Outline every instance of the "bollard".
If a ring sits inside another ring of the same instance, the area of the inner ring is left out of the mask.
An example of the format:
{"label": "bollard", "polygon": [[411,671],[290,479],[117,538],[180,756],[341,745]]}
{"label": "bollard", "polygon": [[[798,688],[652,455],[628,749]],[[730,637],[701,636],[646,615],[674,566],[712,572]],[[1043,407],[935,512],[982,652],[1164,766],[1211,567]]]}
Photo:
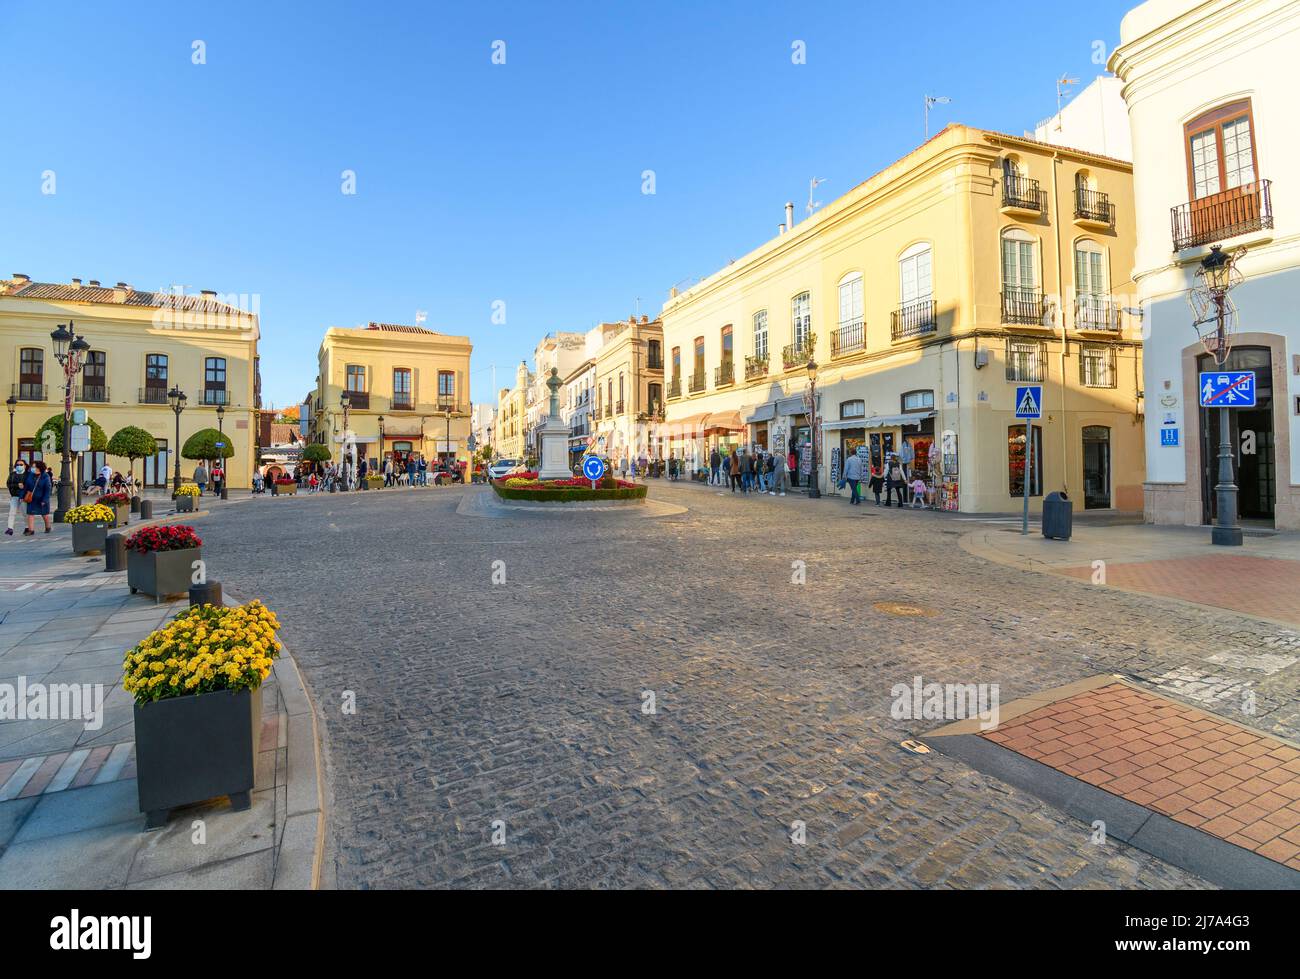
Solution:
{"label": "bollard", "polygon": [[144,520],[153,518],[153,501],[145,499],[140,501],[139,512],[140,519]]}
{"label": "bollard", "polygon": [[130,511],[133,513],[138,513],[140,509],[140,501],[139,497],[132,496],[130,502]]}
{"label": "bollard", "polygon": [[126,535],[119,533],[111,533],[106,536],[104,552],[105,564],[105,572],[122,571],[126,569]]}
{"label": "bollard", "polygon": [[209,580],[204,583],[191,585],[188,592],[190,606],[196,606],[206,604],[222,606],[222,587],[220,582]]}

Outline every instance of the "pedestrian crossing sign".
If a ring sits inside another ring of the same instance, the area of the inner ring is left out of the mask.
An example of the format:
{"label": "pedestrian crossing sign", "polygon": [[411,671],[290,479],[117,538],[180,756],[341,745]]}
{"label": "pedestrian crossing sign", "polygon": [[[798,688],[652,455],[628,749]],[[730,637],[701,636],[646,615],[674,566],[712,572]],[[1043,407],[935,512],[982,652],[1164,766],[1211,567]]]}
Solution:
{"label": "pedestrian crossing sign", "polygon": [[1041,417],[1042,401],[1042,385],[1017,386],[1016,393],[1016,404],[1015,417],[1020,418],[1035,419]]}

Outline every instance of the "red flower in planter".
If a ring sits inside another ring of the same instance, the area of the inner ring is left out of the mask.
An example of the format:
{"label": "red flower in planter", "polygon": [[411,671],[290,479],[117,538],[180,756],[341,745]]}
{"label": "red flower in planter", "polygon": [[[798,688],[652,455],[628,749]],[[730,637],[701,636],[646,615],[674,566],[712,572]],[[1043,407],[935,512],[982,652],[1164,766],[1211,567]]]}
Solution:
{"label": "red flower in planter", "polygon": [[99,497],[98,502],[114,507],[121,506],[128,506],[130,502],[130,497],[125,493],[109,493]]}
{"label": "red flower in planter", "polygon": [[154,552],[179,550],[200,547],[202,542],[190,525],[162,525],[143,528],[126,539],[126,548],[142,554]]}

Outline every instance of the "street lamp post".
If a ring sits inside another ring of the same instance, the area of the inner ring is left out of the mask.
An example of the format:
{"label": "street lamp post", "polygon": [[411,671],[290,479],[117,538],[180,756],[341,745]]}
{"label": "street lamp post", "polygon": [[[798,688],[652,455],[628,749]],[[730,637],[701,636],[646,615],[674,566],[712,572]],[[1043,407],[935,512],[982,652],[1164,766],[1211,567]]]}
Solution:
{"label": "street lamp post", "polygon": [[[1243,533],[1237,522],[1238,512],[1238,489],[1235,484],[1231,445],[1229,408],[1222,405],[1219,409],[1219,427],[1218,480],[1214,488],[1216,496],[1216,518],[1211,537],[1213,545],[1238,546],[1243,545]],[[1213,354],[1217,367],[1224,369],[1229,355],[1226,315],[1227,294],[1232,286],[1232,258],[1216,244],[1201,262],[1201,269],[1215,307],[1215,342]]]}
{"label": "street lamp post", "polygon": [[385,442],[384,427],[384,417],[382,414],[378,416],[379,440],[377,462],[379,468],[378,475],[384,479],[384,484],[386,485],[385,471],[386,467]]}
{"label": "street lamp post", "polygon": [[219,427],[218,452],[221,457],[219,461],[223,474],[220,496],[222,500],[228,499],[228,493],[229,473],[227,472],[225,463],[223,423],[225,411],[224,405],[218,405],[216,411]]}
{"label": "street lamp post", "polygon": [[174,466],[173,493],[178,492],[181,484],[180,425],[180,416],[185,409],[186,395],[175,385],[168,393],[168,401],[175,415],[175,443],[172,450],[174,454]]}
{"label": "street lamp post", "polygon": [[70,507],[72,494],[70,432],[73,401],[73,381],[83,366],[82,357],[91,347],[82,337],[75,335],[72,320],[66,327],[61,324],[51,334],[55,355],[63,370],[65,377],[64,417],[60,477],[58,485],[57,507],[53,516],[54,522],[62,522],[67,511]]}
{"label": "street lamp post", "polygon": [[807,366],[810,388],[809,417],[810,423],[811,459],[811,469],[809,477],[808,495],[809,499],[819,499],[821,495],[818,486],[817,429],[817,415],[816,382],[818,366],[813,358],[809,359]]}
{"label": "street lamp post", "polygon": [[6,400],[9,416],[9,471],[13,470],[15,462],[14,447],[14,416],[16,407],[18,400],[16,396],[12,394]]}
{"label": "street lamp post", "polygon": [[350,401],[349,395],[345,392],[340,395],[340,404],[342,412],[342,424],[343,428],[340,455],[340,473],[342,477],[342,488],[345,492],[349,487],[350,479],[348,461],[346,456],[348,443]]}

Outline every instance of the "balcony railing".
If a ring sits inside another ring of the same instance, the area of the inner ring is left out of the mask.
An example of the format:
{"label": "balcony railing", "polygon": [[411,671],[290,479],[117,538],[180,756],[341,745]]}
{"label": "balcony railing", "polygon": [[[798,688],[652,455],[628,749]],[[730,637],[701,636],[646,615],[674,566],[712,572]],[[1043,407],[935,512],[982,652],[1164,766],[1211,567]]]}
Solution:
{"label": "balcony railing", "polygon": [[164,386],[146,386],[138,390],[138,403],[143,404],[152,404],[163,405],[168,404],[168,389]]}
{"label": "balcony railing", "polygon": [[811,334],[801,342],[783,346],[782,355],[783,367],[787,370],[804,368],[813,356],[814,341]]}
{"label": "balcony railing", "polygon": [[651,418],[660,418],[663,414],[663,405],[661,401],[657,399],[651,399],[648,404],[646,415]]}
{"label": "balcony railing", "polygon": [[706,376],[703,369],[692,374],[688,381],[688,392],[693,394],[705,390],[706,386]]}
{"label": "balcony railing", "polygon": [[43,384],[23,382],[12,385],[12,395],[20,401],[33,401],[43,402],[48,400],[48,386]]}
{"label": "balcony railing", "polygon": [[457,411],[457,404],[454,396],[439,395],[437,401],[437,409],[441,412],[451,412],[453,413]]}
{"label": "balcony railing", "polygon": [[225,389],[219,388],[206,388],[201,391],[201,398],[200,403],[204,405],[225,405],[229,404],[228,393]]}
{"label": "balcony railing", "polygon": [[1002,293],[1002,323],[1013,324],[1040,326],[1044,325],[1045,303],[1041,290],[1033,289],[1017,288],[1015,289],[1004,289]]}
{"label": "balcony railing", "polygon": [[1075,312],[1075,330],[1119,332],[1119,309],[1117,303],[1108,296],[1094,295],[1080,295],[1076,297]]}
{"label": "balcony railing", "polygon": [[745,359],[745,378],[747,381],[766,376],[769,370],[769,362],[767,356],[759,357],[751,355],[747,355]]}
{"label": "balcony railing", "polygon": [[674,377],[669,383],[666,396],[670,399],[676,399],[682,397],[681,382],[680,377]]}
{"label": "balcony railing", "polygon": [[1040,211],[1042,207],[1039,180],[1017,175],[1004,175],[1003,180],[1003,207],[1021,210]]}
{"label": "balcony railing", "polygon": [[831,357],[842,356],[865,349],[865,333],[863,320],[859,319],[840,324],[839,328],[831,332]]}
{"label": "balcony railing", "polygon": [[1274,227],[1271,206],[1271,181],[1261,180],[1171,208],[1173,247],[1176,251],[1208,244],[1257,230]]}
{"label": "balcony railing", "polygon": [[409,395],[394,395],[391,400],[390,405],[390,410],[405,410],[409,411],[414,409],[414,403]]}
{"label": "balcony railing", "polygon": [[615,407],[615,414],[620,415],[624,414],[625,408],[625,401],[620,399],[616,402]]}
{"label": "balcony railing", "polygon": [[730,361],[726,361],[715,369],[715,387],[720,387],[734,384],[735,377],[734,362]]}
{"label": "balcony railing", "polygon": [[891,340],[895,342],[912,338],[933,332],[937,329],[936,304],[934,300],[924,299],[902,305],[891,314]]}
{"label": "balcony railing", "polygon": [[76,391],[76,400],[80,402],[89,403],[107,403],[109,400],[109,388],[105,385],[99,385],[91,384],[89,385],[83,385]]}
{"label": "balcony railing", "polygon": [[349,410],[369,410],[370,406],[370,396],[369,392],[361,391],[347,391],[346,393],[349,403]]}
{"label": "balcony railing", "polygon": [[613,414],[612,406],[606,405],[604,409],[604,418],[611,418]]}
{"label": "balcony railing", "polygon": [[1078,220],[1111,225],[1114,221],[1114,210],[1107,193],[1076,186],[1075,193],[1074,217]]}
{"label": "balcony railing", "polygon": [[662,357],[649,357],[647,363],[647,369],[654,370],[664,370],[664,362]]}

